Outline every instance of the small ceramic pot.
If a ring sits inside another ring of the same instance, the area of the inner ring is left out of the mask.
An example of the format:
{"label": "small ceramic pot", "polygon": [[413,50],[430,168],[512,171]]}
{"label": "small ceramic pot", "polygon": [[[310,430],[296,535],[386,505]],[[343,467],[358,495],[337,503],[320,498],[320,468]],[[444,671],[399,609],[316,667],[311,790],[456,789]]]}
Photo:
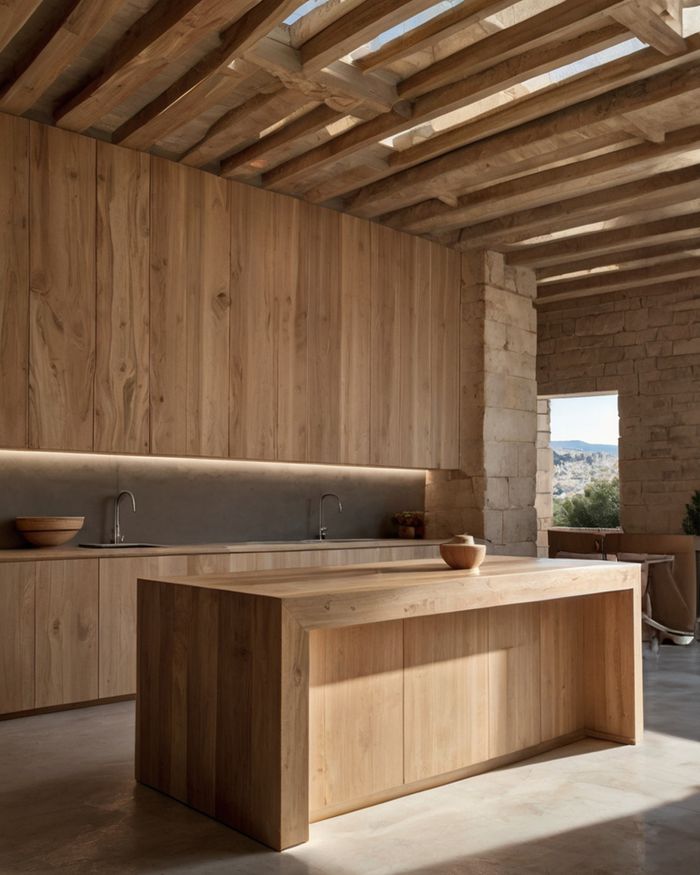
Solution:
{"label": "small ceramic pot", "polygon": [[467,535],[457,535],[452,540],[440,545],[441,556],[448,566],[457,570],[476,570],[482,563],[486,554],[486,545],[475,545],[473,536]]}

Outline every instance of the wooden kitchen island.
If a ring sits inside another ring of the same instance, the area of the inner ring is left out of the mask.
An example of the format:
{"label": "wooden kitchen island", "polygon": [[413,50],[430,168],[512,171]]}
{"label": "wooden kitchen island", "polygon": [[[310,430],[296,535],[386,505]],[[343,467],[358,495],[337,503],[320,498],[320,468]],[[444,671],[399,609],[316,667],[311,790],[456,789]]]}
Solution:
{"label": "wooden kitchen island", "polygon": [[307,841],[309,822],[476,774],[589,735],[623,743],[638,743],[642,733],[640,567],[621,563],[488,556],[479,573],[454,571],[434,559],[372,565],[248,572],[138,581],[138,674],[136,752],[136,780],[161,791],[279,850]]}

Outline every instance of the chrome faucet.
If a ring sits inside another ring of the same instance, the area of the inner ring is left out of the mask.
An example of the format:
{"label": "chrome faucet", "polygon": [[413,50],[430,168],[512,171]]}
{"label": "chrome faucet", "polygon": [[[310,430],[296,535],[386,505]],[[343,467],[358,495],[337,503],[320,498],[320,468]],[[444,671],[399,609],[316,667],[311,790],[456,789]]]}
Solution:
{"label": "chrome faucet", "polygon": [[136,503],[134,495],[130,490],[122,490],[114,500],[114,513],[113,536],[113,543],[118,544],[124,542],[124,537],[121,532],[120,519],[120,501],[125,496],[129,496],[131,500],[132,510],[135,514],[136,510]]}
{"label": "chrome faucet", "polygon": [[318,536],[319,540],[325,540],[327,537],[327,528],[324,524],[324,501],[328,496],[336,499],[338,506],[338,511],[341,512],[343,511],[342,503],[338,495],[334,493],[325,493],[321,495],[319,503],[319,532]]}

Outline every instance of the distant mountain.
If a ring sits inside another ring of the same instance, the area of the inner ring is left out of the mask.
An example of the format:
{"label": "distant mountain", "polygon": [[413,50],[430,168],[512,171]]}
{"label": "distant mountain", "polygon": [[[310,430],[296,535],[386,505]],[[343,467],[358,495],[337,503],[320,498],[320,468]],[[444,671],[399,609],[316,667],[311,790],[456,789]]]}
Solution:
{"label": "distant mountain", "polygon": [[617,444],[593,444],[578,440],[568,440],[564,441],[550,441],[551,448],[559,452],[569,450],[587,453],[604,453],[609,455],[618,456],[618,448]]}

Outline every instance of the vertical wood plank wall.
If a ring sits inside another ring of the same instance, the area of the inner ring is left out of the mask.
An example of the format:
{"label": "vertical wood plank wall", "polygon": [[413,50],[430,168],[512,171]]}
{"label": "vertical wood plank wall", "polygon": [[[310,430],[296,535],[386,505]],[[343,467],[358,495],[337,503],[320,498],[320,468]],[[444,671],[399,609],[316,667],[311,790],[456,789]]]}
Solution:
{"label": "vertical wood plank wall", "polygon": [[460,257],[449,249],[371,223],[28,120],[0,115],[0,130],[5,148],[0,156],[0,361],[5,389],[0,397],[0,446],[127,453],[142,453],[454,469],[458,463]]}

